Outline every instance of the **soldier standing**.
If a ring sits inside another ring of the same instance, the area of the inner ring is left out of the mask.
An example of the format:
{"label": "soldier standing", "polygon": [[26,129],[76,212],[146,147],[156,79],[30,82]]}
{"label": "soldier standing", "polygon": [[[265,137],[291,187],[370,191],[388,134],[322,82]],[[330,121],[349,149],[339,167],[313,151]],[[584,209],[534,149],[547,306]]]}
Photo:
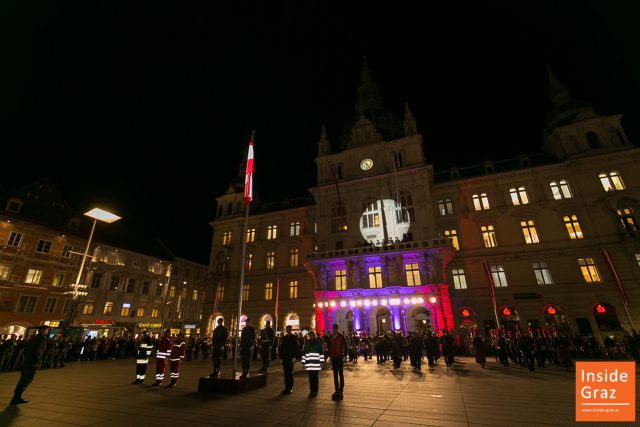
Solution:
{"label": "soldier standing", "polygon": [[142,331],[142,337],[139,344],[138,349],[136,361],[136,378],[131,384],[135,385],[140,384],[144,381],[149,360],[149,355],[150,357],[152,351],[153,345],[148,331]]}
{"label": "soldier standing", "polygon": [[271,327],[271,322],[267,320],[266,323],[265,328],[261,330],[260,336],[261,350],[262,367],[260,370],[265,372],[268,371],[270,358],[271,354],[271,348],[273,344],[275,335],[273,330]]}
{"label": "soldier standing", "polygon": [[285,387],[281,394],[291,394],[293,385],[293,366],[297,357],[298,349],[298,341],[296,336],[292,332],[292,325],[286,325],[286,334],[282,340],[280,352],[282,360],[284,375]]}
{"label": "soldier standing", "polygon": [[217,321],[217,325],[213,332],[213,347],[212,351],[213,365],[213,371],[210,377],[214,377],[219,375],[220,371],[221,364],[221,360],[222,356],[225,351],[228,337],[228,333],[227,329],[223,325],[223,318],[219,317]]}
{"label": "soldier standing", "polygon": [[255,330],[250,324],[250,320],[247,316],[244,329],[241,331],[240,344],[240,352],[242,363],[243,372],[240,378],[246,378],[249,374],[252,352],[254,348],[255,344],[256,337]]}
{"label": "soldier standing", "polygon": [[32,337],[26,344],[24,350],[24,358],[20,378],[14,391],[14,395],[9,405],[13,405],[29,403],[22,398],[22,394],[33,380],[36,372],[40,367],[41,360],[46,349],[48,339],[47,335],[49,326],[45,325],[41,325],[37,328],[38,334]]}
{"label": "soldier standing", "polygon": [[164,379],[164,374],[165,374],[167,358],[168,358],[171,352],[173,345],[172,339],[170,335],[171,333],[169,329],[164,330],[164,335],[159,344],[157,349],[156,358],[156,374],[155,378],[156,380],[151,386],[160,386]]}
{"label": "soldier standing", "polygon": [[176,338],[175,342],[173,344],[169,358],[170,362],[170,371],[171,383],[165,387],[168,388],[173,388],[176,384],[179,377],[180,373],[179,374],[181,363],[185,357],[185,350],[186,352],[185,344],[182,333],[179,333]]}

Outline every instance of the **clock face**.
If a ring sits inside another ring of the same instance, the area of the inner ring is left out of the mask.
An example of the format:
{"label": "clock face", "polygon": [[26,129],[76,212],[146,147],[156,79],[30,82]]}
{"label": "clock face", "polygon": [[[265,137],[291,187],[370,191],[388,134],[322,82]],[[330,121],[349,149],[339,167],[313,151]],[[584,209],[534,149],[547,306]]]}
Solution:
{"label": "clock face", "polygon": [[367,170],[371,169],[373,166],[373,160],[369,158],[366,158],[361,161],[360,166],[361,169],[366,171]]}

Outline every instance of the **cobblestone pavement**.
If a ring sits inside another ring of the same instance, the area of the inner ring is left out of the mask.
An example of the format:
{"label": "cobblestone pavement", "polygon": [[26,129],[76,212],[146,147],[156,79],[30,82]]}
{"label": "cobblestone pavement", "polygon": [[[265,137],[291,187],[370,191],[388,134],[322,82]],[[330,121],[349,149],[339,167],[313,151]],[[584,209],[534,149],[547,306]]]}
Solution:
{"label": "cobblestone pavement", "polygon": [[[225,396],[197,393],[198,379],[211,373],[211,360],[184,362],[178,386],[173,389],[151,387],[155,370],[155,360],[151,359],[145,384],[139,386],[129,385],[135,377],[135,359],[72,363],[61,369],[40,370],[23,397],[31,402],[16,407],[7,405],[19,376],[18,372],[0,373],[0,426],[34,426],[41,427],[69,425],[116,426],[176,426],[180,425],[265,426],[353,425],[364,426],[537,426],[541,427],[574,425],[575,385],[574,373],[553,366],[532,373],[520,368],[507,368],[491,363],[483,370],[469,358],[459,358],[453,368],[446,368],[443,363],[432,370],[423,368],[422,373],[414,373],[405,361],[400,370],[392,370],[389,363],[378,366],[374,360],[346,366],[344,401],[332,402],[333,385],[331,370],[320,373],[320,392],[316,398],[308,399],[308,379],[300,364],[296,363],[295,385],[292,395],[280,396],[284,379],[279,364],[273,362],[267,387],[236,396]],[[613,426],[634,425],[630,423],[607,423]],[[257,369],[262,365],[259,361],[252,364]],[[167,368],[165,384],[169,383],[169,373]],[[224,367],[227,373],[231,369],[225,361]]]}

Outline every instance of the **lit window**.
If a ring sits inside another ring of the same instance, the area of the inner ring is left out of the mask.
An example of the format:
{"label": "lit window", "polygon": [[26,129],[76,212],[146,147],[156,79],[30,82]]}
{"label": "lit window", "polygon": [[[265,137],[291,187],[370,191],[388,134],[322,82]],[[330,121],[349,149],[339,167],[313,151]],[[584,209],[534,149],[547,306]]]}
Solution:
{"label": "lit window", "polygon": [[523,186],[516,188],[512,188],[510,189],[510,193],[513,205],[517,206],[518,205],[524,204],[528,204],[529,202],[528,196],[526,190],[527,189]]}
{"label": "lit window", "polygon": [[38,252],[47,254],[51,251],[52,242],[43,240],[39,240],[36,247],[35,251]]}
{"label": "lit window", "polygon": [[481,230],[485,247],[488,248],[497,246],[496,237],[494,227],[493,225],[487,225],[485,226],[481,226]]}
{"label": "lit window", "polygon": [[639,229],[638,224],[634,216],[634,212],[632,208],[622,208],[617,210],[617,214],[623,229],[629,233],[633,234],[638,233]]}
{"label": "lit window", "polygon": [[169,290],[169,297],[171,298],[175,297],[175,287],[173,286],[171,286]]}
{"label": "lit window", "polygon": [[301,225],[299,221],[295,222],[292,222],[290,225],[290,236],[299,236],[301,231]]}
{"label": "lit window", "polygon": [[224,286],[220,285],[219,285],[217,289],[216,296],[218,302],[222,302],[223,301],[224,293]]}
{"label": "lit window", "polygon": [[197,289],[193,289],[192,294],[192,301],[197,301],[198,299],[198,291]]}
{"label": "lit window", "polygon": [[231,242],[231,238],[232,234],[230,231],[223,233],[223,245],[229,245]]}
{"label": "lit window", "polygon": [[506,276],[503,265],[491,265],[490,268],[494,284],[494,287],[507,287],[507,281]]}
{"label": "lit window", "polygon": [[453,214],[453,209],[452,200],[450,199],[442,199],[438,201],[438,210],[441,216],[449,215]]}
{"label": "lit window", "polygon": [[58,299],[50,297],[46,299],[45,305],[43,311],[45,313],[52,313],[54,312],[57,300]]}
{"label": "lit window", "polygon": [[594,282],[600,282],[601,278],[596,265],[592,258],[579,258],[578,261],[581,271],[585,281],[589,283]]}
{"label": "lit window", "polygon": [[569,216],[564,216],[564,222],[567,229],[569,235],[571,239],[583,239],[583,234],[577,215],[571,215]]}
{"label": "lit window", "polygon": [[554,198],[556,200],[572,198],[573,196],[567,181],[565,180],[558,181],[560,182],[553,181],[549,184]]}
{"label": "lit window", "polygon": [[157,307],[153,307],[151,311],[151,316],[152,318],[156,318],[159,317],[159,308]]}
{"label": "lit window", "polygon": [[640,268],[640,254],[635,254],[635,258],[638,265]]}
{"label": "lit window", "polygon": [[290,299],[294,299],[298,298],[298,281],[290,281],[289,291],[289,295]]}
{"label": "lit window", "polygon": [[59,273],[55,273],[52,284],[53,287],[59,287],[63,286],[64,277],[64,273],[57,272]]}
{"label": "lit window", "polygon": [[30,269],[29,269],[26,276],[25,281],[25,283],[30,284],[39,284],[42,277],[43,271],[44,270]]}
{"label": "lit window", "polygon": [[363,221],[363,228],[371,228],[380,227],[380,213],[379,202],[369,199],[362,205],[363,213],[362,219]]}
{"label": "lit window", "polygon": [[247,243],[250,243],[255,241],[256,228],[251,228],[251,229],[247,229],[246,240]]}
{"label": "lit window", "polygon": [[521,221],[521,226],[525,241],[528,244],[539,243],[539,238],[536,230],[535,225],[533,220],[526,221]]}
{"label": "lit window", "polygon": [[445,230],[444,232],[444,236],[451,239],[451,242],[453,246],[454,246],[456,250],[460,250],[459,242],[457,232],[457,230],[453,229],[451,230]]}
{"label": "lit window", "polygon": [[290,252],[290,264],[289,262],[290,267],[297,267],[299,263],[299,249],[295,248],[297,249],[291,249]]}
{"label": "lit window", "polygon": [[6,263],[0,263],[0,280],[9,280],[10,276],[11,269],[11,265]]}
{"label": "lit window", "polygon": [[339,291],[346,290],[347,288],[347,282],[346,269],[340,269],[335,271],[335,290]]}
{"label": "lit window", "polygon": [[370,288],[382,288],[382,284],[381,267],[377,266],[373,267],[369,267],[368,270]]}
{"label": "lit window", "polygon": [[123,303],[120,316],[123,317],[128,317],[130,314],[130,303]]}
{"label": "lit window", "polygon": [[452,276],[455,290],[456,289],[467,289],[467,286],[465,273],[463,268],[453,268],[452,271]]}
{"label": "lit window", "polygon": [[91,288],[99,288],[100,286],[103,274],[99,272],[94,272],[92,278],[91,284]]}
{"label": "lit window", "polygon": [[86,301],[84,304],[83,310],[82,314],[86,315],[90,315],[93,314],[94,308],[94,301]]}
{"label": "lit window", "polygon": [[474,194],[472,197],[475,211],[483,210],[487,210],[490,209],[490,206],[487,194],[486,193],[482,193],[480,194]]}
{"label": "lit window", "polygon": [[7,241],[7,246],[16,247],[20,246],[21,240],[22,242],[22,234],[20,233],[15,232],[11,232]]}
{"label": "lit window", "polygon": [[265,284],[264,293],[264,299],[268,301],[273,299],[273,284],[272,282],[268,282]]}
{"label": "lit window", "polygon": [[113,306],[113,302],[111,301],[106,301],[105,304],[103,311],[103,315],[110,315],[112,314]]}
{"label": "lit window", "polygon": [[278,226],[276,225],[269,225],[267,228],[267,240],[277,239],[277,234]]}
{"label": "lit window", "polygon": [[144,317],[145,313],[145,306],[139,306],[136,311],[136,317]]}
{"label": "lit window", "polygon": [[245,302],[249,300],[250,287],[249,284],[243,284],[242,297],[242,301]]}
{"label": "lit window", "polygon": [[38,297],[34,296],[21,296],[18,302],[16,310],[18,312],[30,312],[28,313],[34,312]]}
{"label": "lit window", "polygon": [[545,262],[534,262],[533,267],[537,282],[538,285],[548,285],[553,284],[553,282],[549,268]]}
{"label": "lit window", "polygon": [[405,268],[407,283],[408,286],[420,286],[421,284],[419,268],[417,263],[411,263],[409,264],[405,264]]}
{"label": "lit window", "polygon": [[275,251],[268,251],[266,255],[266,269],[269,270],[273,270],[275,266]]}
{"label": "lit window", "polygon": [[331,224],[331,232],[334,233],[346,232],[348,229],[346,219],[346,209],[343,202],[339,202],[334,206],[332,207]]}
{"label": "lit window", "polygon": [[253,254],[246,254],[245,261],[245,271],[249,272],[252,271],[252,268]]}
{"label": "lit window", "polygon": [[625,187],[620,175],[617,171],[611,171],[607,173],[604,172],[599,174],[599,178],[605,191],[610,192],[608,191],[624,190]]}

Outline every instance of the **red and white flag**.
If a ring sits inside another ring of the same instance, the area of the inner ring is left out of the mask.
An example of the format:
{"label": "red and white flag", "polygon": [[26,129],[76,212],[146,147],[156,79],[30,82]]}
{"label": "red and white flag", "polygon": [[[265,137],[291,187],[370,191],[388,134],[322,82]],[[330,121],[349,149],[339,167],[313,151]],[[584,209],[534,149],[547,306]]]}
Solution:
{"label": "red and white flag", "polygon": [[254,165],[254,161],[253,142],[255,131],[253,131],[251,137],[249,144],[247,159],[245,177],[244,201],[247,207],[252,200],[253,196],[253,181]]}

